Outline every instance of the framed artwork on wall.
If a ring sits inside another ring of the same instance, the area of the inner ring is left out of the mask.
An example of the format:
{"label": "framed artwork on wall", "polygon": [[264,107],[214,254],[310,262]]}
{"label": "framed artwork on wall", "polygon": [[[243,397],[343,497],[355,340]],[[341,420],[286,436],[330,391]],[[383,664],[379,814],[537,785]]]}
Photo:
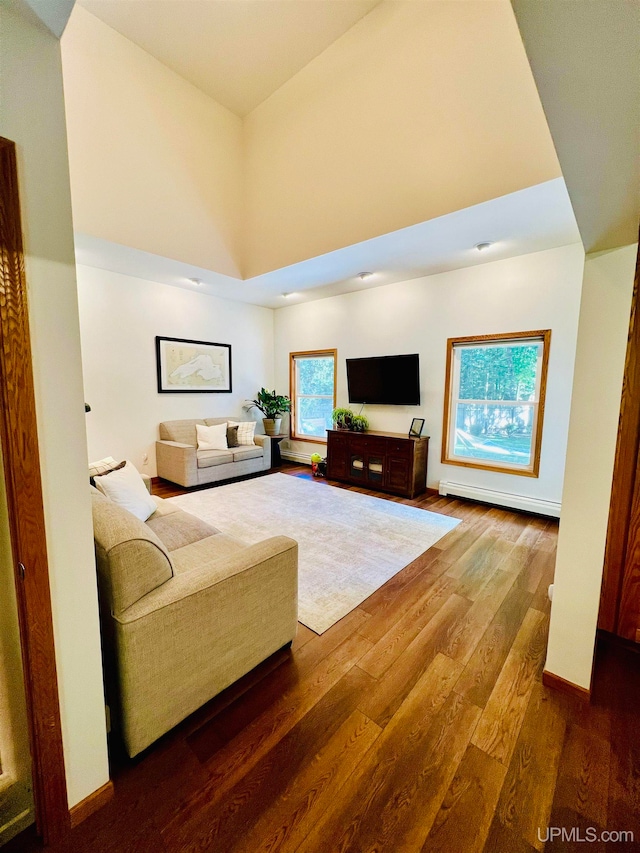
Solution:
{"label": "framed artwork on wall", "polygon": [[232,388],[231,345],[225,344],[156,336],[157,381],[159,393],[230,393]]}

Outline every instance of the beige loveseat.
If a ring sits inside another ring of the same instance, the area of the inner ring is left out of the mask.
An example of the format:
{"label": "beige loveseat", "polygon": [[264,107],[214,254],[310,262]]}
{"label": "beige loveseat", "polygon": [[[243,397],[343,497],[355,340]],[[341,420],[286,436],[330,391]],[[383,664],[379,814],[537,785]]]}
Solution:
{"label": "beige loveseat", "polygon": [[99,584],[103,638],[109,700],[120,707],[117,715],[128,754],[132,757],[277,650],[293,641],[297,625],[297,542],[281,535],[247,546],[163,500],[155,497],[158,507],[145,524],[92,487],[93,520]]}
{"label": "beige loveseat", "polygon": [[231,421],[238,422],[240,418],[209,418],[166,421],[159,425],[160,440],[156,442],[156,459],[158,476],[187,488],[269,470],[271,466],[271,442],[269,437],[264,435],[255,435],[253,445],[247,445],[221,450],[197,451],[196,423],[209,426]]}

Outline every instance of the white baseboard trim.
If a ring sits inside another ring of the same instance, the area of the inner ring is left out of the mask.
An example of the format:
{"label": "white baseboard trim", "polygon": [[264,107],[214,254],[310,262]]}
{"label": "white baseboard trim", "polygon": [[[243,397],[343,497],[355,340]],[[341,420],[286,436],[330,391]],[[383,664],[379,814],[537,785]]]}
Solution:
{"label": "white baseboard trim", "polygon": [[285,459],[285,460],[307,465],[311,466],[311,454],[300,453],[300,452],[287,449],[281,449],[281,458]]}
{"label": "white baseboard trim", "polygon": [[471,499],[487,503],[558,518],[560,517],[561,506],[560,502],[556,502],[477,487],[446,481],[439,481],[439,494],[446,496],[454,496]]}

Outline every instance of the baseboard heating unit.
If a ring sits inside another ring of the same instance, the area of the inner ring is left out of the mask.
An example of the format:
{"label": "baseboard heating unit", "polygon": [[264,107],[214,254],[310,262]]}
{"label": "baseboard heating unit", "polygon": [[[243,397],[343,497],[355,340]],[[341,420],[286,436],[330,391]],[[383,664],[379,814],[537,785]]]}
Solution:
{"label": "baseboard heating unit", "polygon": [[537,514],[560,518],[561,503],[520,495],[447,481],[439,481],[439,495],[466,498],[498,506],[521,510]]}
{"label": "baseboard heating unit", "polygon": [[281,450],[281,457],[286,460],[311,466],[311,454],[307,454],[283,448]]}

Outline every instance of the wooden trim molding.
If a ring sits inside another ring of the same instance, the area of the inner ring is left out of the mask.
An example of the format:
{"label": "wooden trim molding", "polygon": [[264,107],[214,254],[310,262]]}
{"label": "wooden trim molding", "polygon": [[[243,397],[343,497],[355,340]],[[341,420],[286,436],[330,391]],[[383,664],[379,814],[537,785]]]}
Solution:
{"label": "wooden trim molding", "polygon": [[73,829],[94,813],[99,810],[110,802],[114,795],[114,788],[113,783],[110,779],[108,782],[71,808],[69,812],[70,818],[70,824]]}
{"label": "wooden trim molding", "polygon": [[34,392],[15,144],[0,137],[0,398],[0,435],[3,453],[10,528],[29,725],[37,829],[47,844],[64,839],[69,827],[69,820],[54,643]]}
{"label": "wooden trim molding", "polygon": [[306,441],[314,443],[326,443],[326,437],[300,436],[295,433],[296,417],[296,406],[295,359],[302,357],[332,356],[334,360],[333,395],[333,408],[336,407],[337,363],[337,349],[322,349],[322,350],[290,352],[289,375],[289,383],[291,404],[290,423],[290,438],[297,441]]}
{"label": "wooden trim molding", "polygon": [[[640,314],[638,310],[638,291],[640,284],[640,250],[636,264],[622,391],[606,543],[598,628],[613,633],[620,633],[618,625],[624,573],[634,492],[636,485],[638,454],[640,446]],[[636,638],[630,633],[630,640]]]}
{"label": "wooden trim molding", "polygon": [[[549,357],[552,331],[548,329],[523,332],[502,333],[486,335],[448,338],[447,345],[441,460],[444,464],[537,478],[539,474]],[[543,343],[541,370],[533,449],[533,461],[531,468],[521,469],[514,465],[500,465],[463,458],[456,458],[449,451],[450,420],[453,362],[455,347],[459,345],[480,344],[489,344],[494,342],[535,339]]]}
{"label": "wooden trim molding", "polygon": [[573,697],[583,702],[590,703],[591,693],[590,689],[585,688],[568,681],[544,669],[542,676],[542,681],[543,685],[549,688]]}

